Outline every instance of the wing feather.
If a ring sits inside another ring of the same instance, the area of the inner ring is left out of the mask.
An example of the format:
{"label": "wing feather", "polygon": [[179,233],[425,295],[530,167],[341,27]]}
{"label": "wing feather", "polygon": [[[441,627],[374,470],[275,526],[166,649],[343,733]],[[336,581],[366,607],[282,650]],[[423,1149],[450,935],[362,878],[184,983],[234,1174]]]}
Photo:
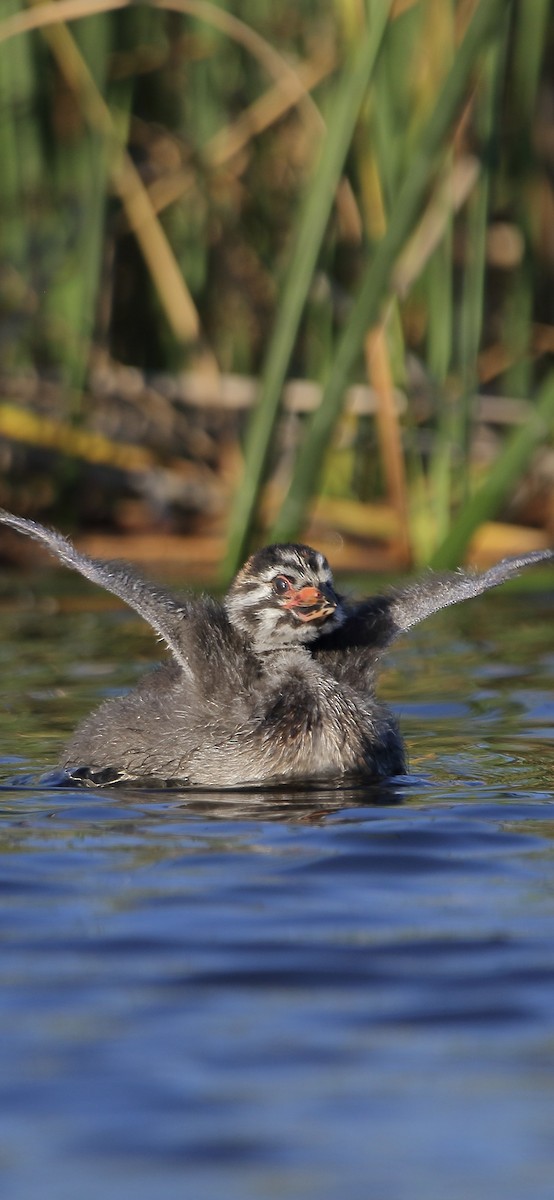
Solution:
{"label": "wing feather", "polygon": [[522,570],[540,563],[554,560],[554,550],[539,551],[504,559],[483,573],[461,570],[445,575],[430,575],[392,596],[391,617],[398,633],[410,628],[434,613],[449,606],[474,597],[511,579]]}
{"label": "wing feather", "polygon": [[192,681],[194,674],[187,654],[184,634],[191,607],[186,599],[181,600],[144,580],[128,564],[98,560],[79,552],[68,539],[57,532],[28,519],[22,518],[0,509],[0,522],[28,536],[41,543],[66,566],[75,570],[91,581],[117,596],[138,613],[164,641],[176,660]]}
{"label": "wing feather", "polygon": [[346,622],[334,633],[321,640],[320,650],[365,650],[373,660],[401,634],[440,610],[476,596],[507,581],[524,569],[543,563],[554,561],[554,550],[545,550],[505,559],[482,573],[460,570],[444,575],[430,573],[404,588],[395,590],[390,593],[371,597],[347,607],[348,615]]}

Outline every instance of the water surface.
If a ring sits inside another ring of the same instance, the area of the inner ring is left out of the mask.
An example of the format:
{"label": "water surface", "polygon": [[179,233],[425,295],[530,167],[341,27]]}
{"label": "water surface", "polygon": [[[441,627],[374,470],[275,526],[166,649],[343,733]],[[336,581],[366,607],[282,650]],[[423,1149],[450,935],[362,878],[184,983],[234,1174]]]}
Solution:
{"label": "water surface", "polygon": [[73,598],[92,595],[56,573],[46,580],[2,583],[0,792],[0,1188],[5,1200],[178,1200],[338,1200],[552,1200],[554,1173],[554,596],[498,592],[435,617],[396,646],[381,687],[398,712],[410,751],[411,776],[388,787],[233,794],[46,788],[33,782],[55,762],[59,745],[92,704],[132,683],[159,651],[137,618],[120,610],[88,611]]}

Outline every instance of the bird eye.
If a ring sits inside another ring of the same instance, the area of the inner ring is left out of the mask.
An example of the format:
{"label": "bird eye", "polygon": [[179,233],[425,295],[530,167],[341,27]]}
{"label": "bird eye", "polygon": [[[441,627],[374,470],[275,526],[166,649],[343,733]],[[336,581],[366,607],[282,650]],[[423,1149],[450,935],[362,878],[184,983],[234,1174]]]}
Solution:
{"label": "bird eye", "polygon": [[292,584],[290,579],[283,575],[278,575],[272,582],[273,591],[278,595],[282,596],[291,591],[292,588]]}

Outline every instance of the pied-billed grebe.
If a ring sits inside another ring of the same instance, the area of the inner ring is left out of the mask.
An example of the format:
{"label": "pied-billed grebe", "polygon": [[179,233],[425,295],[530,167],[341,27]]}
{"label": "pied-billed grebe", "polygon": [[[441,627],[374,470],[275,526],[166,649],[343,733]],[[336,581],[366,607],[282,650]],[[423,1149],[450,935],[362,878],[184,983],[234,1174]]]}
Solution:
{"label": "pied-billed grebe", "polygon": [[239,572],[222,603],[209,597],[173,596],[142,580],[129,566],[95,560],[79,553],[66,538],[35,523],[0,510],[0,521],[42,543],[65,564],[115,594],[137,611],[166,643],[173,659],[147,675],[129,695],[108,700],[79,726],[66,749],[60,766],[72,776],[97,783],[147,779],[174,780],[190,785],[224,788],[268,782],[385,777],[406,772],[403,743],[393,716],[375,696],[375,677],[382,652],[398,635],[440,609],[475,596],[507,580],[523,568],[554,558],[554,551],[540,551],[504,560],[482,574],[458,571],[448,575],[433,575],[389,594],[353,602],[336,592],[330,567],[322,554],[304,545],[272,545],[255,553]]}

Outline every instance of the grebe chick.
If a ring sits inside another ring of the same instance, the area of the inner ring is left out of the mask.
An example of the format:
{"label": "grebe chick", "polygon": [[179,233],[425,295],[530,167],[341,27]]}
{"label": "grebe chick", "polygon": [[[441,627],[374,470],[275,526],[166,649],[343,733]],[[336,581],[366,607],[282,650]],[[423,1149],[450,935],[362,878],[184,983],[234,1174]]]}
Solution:
{"label": "grebe chick", "polygon": [[221,603],[209,596],[173,595],[145,581],[127,565],[96,560],[78,552],[67,538],[38,524],[0,509],[0,522],[43,543],[60,561],[119,597],[138,613],[165,642],[171,657],[125,696],[109,699],[82,722],[66,747],[60,765],[70,777],[92,783],[151,780],[176,781],[184,785],[222,788],[312,780],[333,783],[398,775],[407,771],[404,747],[395,718],[375,694],[376,676],[383,651],[401,634],[440,609],[481,594],[536,563],[554,560],[554,551],[538,551],[504,560],[483,573],[459,571],[444,575],[427,574],[422,580],[386,594],[352,602],[337,591],[329,565],[322,553],[301,544],[270,545],[252,555],[239,572]]}

